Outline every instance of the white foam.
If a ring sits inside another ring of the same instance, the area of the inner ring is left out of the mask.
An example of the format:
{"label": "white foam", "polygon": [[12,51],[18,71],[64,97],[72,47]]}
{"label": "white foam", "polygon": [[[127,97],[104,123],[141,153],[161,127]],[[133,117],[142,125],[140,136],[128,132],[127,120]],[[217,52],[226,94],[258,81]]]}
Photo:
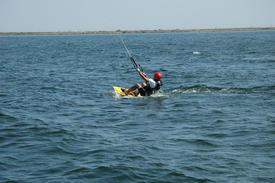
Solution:
{"label": "white foam", "polygon": [[199,55],[202,54],[198,51],[193,51],[192,53],[195,55]]}

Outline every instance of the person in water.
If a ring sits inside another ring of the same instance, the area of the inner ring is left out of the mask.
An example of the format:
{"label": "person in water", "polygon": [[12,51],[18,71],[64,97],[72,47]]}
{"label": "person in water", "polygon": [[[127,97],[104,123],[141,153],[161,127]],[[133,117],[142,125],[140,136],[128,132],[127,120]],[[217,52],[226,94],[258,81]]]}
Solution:
{"label": "person in water", "polygon": [[141,85],[138,83],[137,83],[133,86],[127,90],[126,90],[123,92],[127,95],[132,92],[138,89],[138,93],[136,93],[136,96],[140,93],[141,96],[149,96],[157,92],[161,87],[163,85],[161,80],[162,76],[162,74],[158,72],[155,73],[153,79],[149,78],[143,71],[142,73],[138,67],[137,69],[136,69],[139,74],[145,82]]}

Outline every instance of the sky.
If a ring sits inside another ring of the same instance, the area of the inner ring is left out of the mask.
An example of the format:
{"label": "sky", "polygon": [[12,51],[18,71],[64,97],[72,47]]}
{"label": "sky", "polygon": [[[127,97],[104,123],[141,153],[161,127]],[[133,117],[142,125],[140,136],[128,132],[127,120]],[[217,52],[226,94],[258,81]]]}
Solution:
{"label": "sky", "polygon": [[0,32],[46,32],[69,31],[105,31],[128,30],[146,30],[169,29],[194,29],[217,28],[261,27],[275,27],[275,0],[0,0]]}

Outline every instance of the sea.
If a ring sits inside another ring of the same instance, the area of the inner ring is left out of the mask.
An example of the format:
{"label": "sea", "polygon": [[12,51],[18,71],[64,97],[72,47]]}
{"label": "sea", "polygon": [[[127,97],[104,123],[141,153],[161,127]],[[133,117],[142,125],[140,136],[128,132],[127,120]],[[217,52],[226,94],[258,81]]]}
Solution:
{"label": "sea", "polygon": [[[35,183],[39,182],[52,183],[66,182],[71,183],[251,183],[275,183],[275,31],[228,31],[224,32],[147,33],[141,34],[61,35],[0,36],[0,183]],[[121,36],[130,53],[151,79],[156,71],[163,75],[163,86],[159,92],[151,96],[133,98],[121,97],[114,92],[113,86],[128,88],[137,83],[143,83],[142,79],[135,70],[122,43]]]}

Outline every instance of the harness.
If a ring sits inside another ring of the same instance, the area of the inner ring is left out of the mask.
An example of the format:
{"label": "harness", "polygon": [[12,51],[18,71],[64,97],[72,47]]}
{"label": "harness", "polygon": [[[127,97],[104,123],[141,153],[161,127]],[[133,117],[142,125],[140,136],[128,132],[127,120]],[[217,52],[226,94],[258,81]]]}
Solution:
{"label": "harness", "polygon": [[157,85],[156,86],[155,88],[151,88],[149,84],[146,85],[143,89],[144,89],[144,93],[142,92],[141,91],[141,95],[148,96],[149,96],[157,92],[163,84],[161,80],[159,81],[155,81]]}

